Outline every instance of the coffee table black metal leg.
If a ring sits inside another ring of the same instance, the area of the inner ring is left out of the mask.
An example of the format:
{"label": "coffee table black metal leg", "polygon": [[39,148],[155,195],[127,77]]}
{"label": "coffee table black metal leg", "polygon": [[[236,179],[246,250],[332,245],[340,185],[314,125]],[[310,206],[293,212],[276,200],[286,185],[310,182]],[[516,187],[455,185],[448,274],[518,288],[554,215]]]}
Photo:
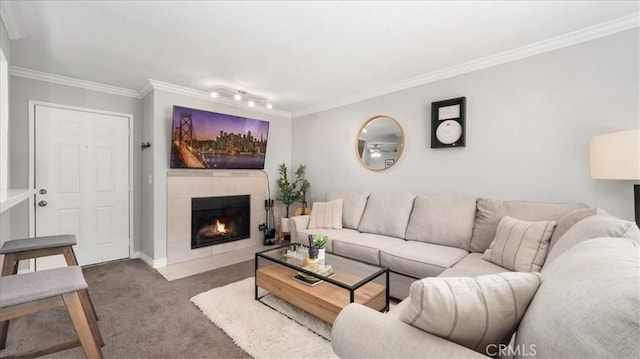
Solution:
{"label": "coffee table black metal leg", "polygon": [[254,291],[255,291],[254,295],[254,299],[257,300],[258,300],[258,293],[257,278],[258,260],[258,256],[256,253],[254,261]]}
{"label": "coffee table black metal leg", "polygon": [[390,307],[389,297],[390,293],[390,289],[389,284],[390,284],[389,279],[390,281],[390,276],[389,269],[387,269],[386,274],[386,305],[385,312],[389,311]]}

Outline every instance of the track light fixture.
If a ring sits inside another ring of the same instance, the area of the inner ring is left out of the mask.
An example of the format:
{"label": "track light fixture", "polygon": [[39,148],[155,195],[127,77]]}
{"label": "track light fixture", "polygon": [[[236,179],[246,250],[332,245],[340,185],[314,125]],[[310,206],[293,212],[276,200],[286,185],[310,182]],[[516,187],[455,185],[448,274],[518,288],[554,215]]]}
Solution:
{"label": "track light fixture", "polygon": [[255,95],[243,90],[238,90],[230,87],[224,86],[216,86],[215,89],[210,92],[210,96],[213,98],[218,98],[231,100],[232,99],[238,102],[243,101],[248,107],[262,106],[268,109],[272,109],[273,107],[272,103],[265,97],[257,95]]}

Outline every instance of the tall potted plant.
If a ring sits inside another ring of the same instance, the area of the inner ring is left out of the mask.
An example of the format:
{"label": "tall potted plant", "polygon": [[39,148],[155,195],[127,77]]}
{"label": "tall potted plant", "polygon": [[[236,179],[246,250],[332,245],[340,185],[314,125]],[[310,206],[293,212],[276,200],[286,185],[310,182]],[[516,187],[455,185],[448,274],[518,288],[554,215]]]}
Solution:
{"label": "tall potted plant", "polygon": [[290,181],[288,175],[288,170],[285,163],[279,165],[279,171],[280,177],[277,182],[278,191],[276,199],[285,205],[286,213],[286,218],[288,218],[290,205],[298,201],[306,200],[306,193],[310,186],[309,181],[304,178],[306,166],[300,164],[295,173],[293,181]]}

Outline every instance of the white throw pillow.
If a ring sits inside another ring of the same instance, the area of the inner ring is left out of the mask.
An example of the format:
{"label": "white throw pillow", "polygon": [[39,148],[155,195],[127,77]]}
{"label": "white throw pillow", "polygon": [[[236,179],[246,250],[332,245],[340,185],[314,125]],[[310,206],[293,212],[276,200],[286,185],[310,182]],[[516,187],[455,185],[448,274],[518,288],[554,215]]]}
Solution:
{"label": "white throw pillow", "polygon": [[540,273],[506,272],[502,273],[472,277],[431,277],[416,281],[410,287],[409,303],[399,315],[401,320],[420,329],[454,342],[481,353],[487,355],[488,346],[508,343],[526,310],[540,283]]}
{"label": "white throw pillow", "polygon": [[327,202],[315,202],[313,205],[308,226],[307,228],[312,229],[322,228],[327,229],[342,229],[342,213],[343,199],[337,199]]}
{"label": "white throw pillow", "polygon": [[531,222],[505,216],[500,222],[497,228],[496,234],[488,249],[482,254],[482,259],[486,260],[510,270],[522,272],[539,272],[545,260],[550,239],[557,222],[555,221],[545,221]]}

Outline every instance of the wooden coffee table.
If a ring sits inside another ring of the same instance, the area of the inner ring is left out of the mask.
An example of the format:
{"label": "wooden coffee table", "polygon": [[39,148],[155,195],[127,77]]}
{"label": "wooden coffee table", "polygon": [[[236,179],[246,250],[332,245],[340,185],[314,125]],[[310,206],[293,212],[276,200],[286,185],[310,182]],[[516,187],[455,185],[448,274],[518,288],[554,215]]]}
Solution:
{"label": "wooden coffee table", "polygon": [[[296,258],[292,254],[291,249],[295,248],[298,253],[304,253],[305,248],[297,244],[291,244],[257,253],[255,257],[255,300],[262,298],[258,294],[259,287],[289,303],[315,316],[328,323],[332,324],[341,310],[349,303],[356,302],[370,307],[379,311],[387,311],[389,307],[389,273],[388,269],[327,253],[325,261],[332,265],[335,275],[328,277],[317,275],[303,268],[305,264],[301,257]],[[292,278],[300,272],[315,276],[323,281],[311,287]]]}

